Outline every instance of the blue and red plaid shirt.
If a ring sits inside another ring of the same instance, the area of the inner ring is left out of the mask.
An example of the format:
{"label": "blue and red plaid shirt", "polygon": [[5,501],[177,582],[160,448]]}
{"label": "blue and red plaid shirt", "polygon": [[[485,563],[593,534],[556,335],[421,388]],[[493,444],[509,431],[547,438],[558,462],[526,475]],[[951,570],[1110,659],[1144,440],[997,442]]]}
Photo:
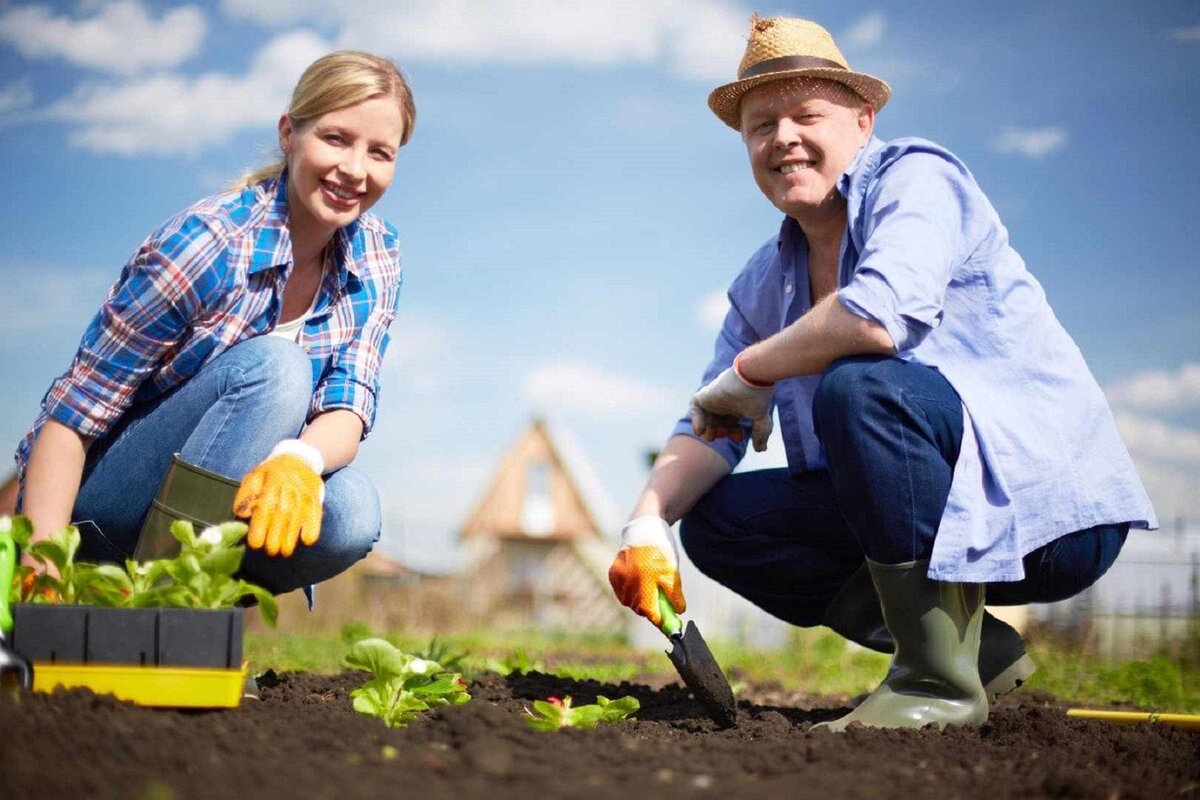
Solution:
{"label": "blue and red plaid shirt", "polygon": [[[272,331],[282,311],[285,284],[293,266],[285,176],[202,200],[171,219],[141,245],[120,274],[85,333],[69,369],[53,383],[42,401],[42,411],[15,454],[21,477],[36,437],[46,419],[53,419],[89,438],[102,437],[132,405],[156,398],[192,378],[204,364],[237,343]],[[395,228],[377,217],[367,214],[335,233],[314,310],[305,323],[300,343],[310,355],[314,382],[309,417],[343,407],[362,417],[365,437],[374,422],[381,364],[399,297],[401,270]]]}

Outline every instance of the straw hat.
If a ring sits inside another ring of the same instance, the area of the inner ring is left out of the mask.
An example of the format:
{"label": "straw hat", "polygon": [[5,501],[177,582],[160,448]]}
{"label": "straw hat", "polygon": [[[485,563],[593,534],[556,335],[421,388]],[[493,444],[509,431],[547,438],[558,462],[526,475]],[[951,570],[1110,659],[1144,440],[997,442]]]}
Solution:
{"label": "straw hat", "polygon": [[713,112],[730,127],[739,129],[740,101],[745,92],[761,84],[776,80],[798,77],[811,77],[831,80],[849,87],[879,111],[890,97],[891,90],[886,82],[870,75],[852,71],[830,35],[824,28],[812,21],[792,18],[761,18],[756,14],[751,19],[750,38],[737,72],[738,80],[718,87],[709,96],[708,103]]}

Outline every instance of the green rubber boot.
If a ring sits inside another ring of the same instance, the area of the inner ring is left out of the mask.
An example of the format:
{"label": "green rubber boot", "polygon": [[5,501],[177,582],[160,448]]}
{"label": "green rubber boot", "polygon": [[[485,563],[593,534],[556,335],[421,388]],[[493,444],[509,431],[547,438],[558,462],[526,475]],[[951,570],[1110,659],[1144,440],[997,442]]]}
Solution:
{"label": "green rubber boot", "polygon": [[978,655],[983,615],[984,585],[934,581],[927,578],[928,560],[889,566],[866,560],[881,603],[883,618],[897,648],[885,679],[861,705],[842,718],[813,727],[840,732],[851,722],[886,728],[981,724],[986,720],[989,706],[978,671]]}
{"label": "green rubber boot", "polygon": [[179,553],[180,543],[170,534],[170,526],[177,520],[190,521],[198,532],[204,528],[234,519],[232,507],[240,482],[188,463],[176,453],[144,522],[133,558],[138,561],[173,557]]}
{"label": "green rubber boot", "polygon": [[[895,650],[892,638],[884,622],[879,600],[868,568],[865,563],[846,583],[827,607],[822,623],[840,635],[868,649],[889,654]],[[1017,631],[984,609],[978,662],[980,678],[990,703],[1021,686],[1036,671],[1036,665],[1027,654],[1023,640]]]}

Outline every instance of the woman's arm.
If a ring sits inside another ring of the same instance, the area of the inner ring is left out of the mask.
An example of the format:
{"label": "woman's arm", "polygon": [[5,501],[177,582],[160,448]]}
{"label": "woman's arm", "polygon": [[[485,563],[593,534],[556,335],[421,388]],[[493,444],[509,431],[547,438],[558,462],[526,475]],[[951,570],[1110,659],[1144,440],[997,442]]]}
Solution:
{"label": "woman's arm", "polygon": [[335,409],[320,414],[313,418],[299,438],[303,442],[312,446],[319,451],[323,459],[326,474],[332,472],[352,462],[357,454],[364,426],[361,418],[354,412],[347,409]]}
{"label": "woman's arm", "polygon": [[[44,424],[34,445],[26,468],[23,489],[22,511],[33,523],[34,541],[46,538],[70,523],[72,510],[80,485],[86,451],[90,441],[73,430],[52,419]],[[36,565],[23,554],[22,561],[31,566]]]}

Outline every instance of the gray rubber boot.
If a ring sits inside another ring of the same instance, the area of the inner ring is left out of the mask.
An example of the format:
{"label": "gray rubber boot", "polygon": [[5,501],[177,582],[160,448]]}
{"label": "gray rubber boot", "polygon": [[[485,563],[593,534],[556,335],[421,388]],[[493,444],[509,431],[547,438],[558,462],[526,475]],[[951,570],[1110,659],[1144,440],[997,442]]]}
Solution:
{"label": "gray rubber boot", "polygon": [[[846,583],[827,607],[822,623],[847,639],[874,651],[891,654],[895,647],[884,621],[878,597],[868,568],[865,563]],[[981,680],[990,702],[1022,685],[1036,671],[1036,665],[1026,652],[1023,640],[1017,631],[984,609],[978,665]]]}
{"label": "gray rubber boot", "polygon": [[206,527],[235,519],[231,508],[240,482],[188,463],[176,453],[144,522],[133,558],[139,561],[173,557],[179,553],[180,543],[170,534],[170,526],[177,520],[191,521],[197,533]]}
{"label": "gray rubber boot", "polygon": [[842,718],[813,727],[841,732],[851,722],[887,728],[982,724],[987,718],[989,703],[979,676],[978,655],[983,615],[984,585],[935,581],[927,579],[928,560],[892,565],[878,564],[868,559],[867,563],[878,594],[885,623],[897,648],[885,679],[858,708]]}

